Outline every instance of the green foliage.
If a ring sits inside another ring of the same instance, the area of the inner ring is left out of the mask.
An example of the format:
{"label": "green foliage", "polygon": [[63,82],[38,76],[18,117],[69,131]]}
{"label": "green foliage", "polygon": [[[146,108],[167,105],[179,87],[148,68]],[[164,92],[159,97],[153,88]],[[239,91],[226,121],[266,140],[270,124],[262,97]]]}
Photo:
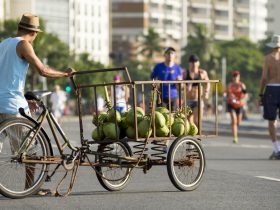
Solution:
{"label": "green foliage", "polygon": [[220,45],[220,49],[222,49],[222,54],[226,57],[227,61],[227,81],[230,82],[232,77],[231,76],[231,72],[238,69],[241,73],[241,81],[243,81],[247,87],[248,92],[256,96],[258,91],[258,86],[260,79],[262,66],[263,56],[257,45],[248,40],[249,39],[241,38],[240,39],[236,39],[232,41],[225,42]]}
{"label": "green foliage", "polygon": [[212,75],[211,71],[215,71],[219,66],[219,62],[220,52],[218,49],[217,43],[216,43],[209,37],[207,37],[207,30],[205,26],[200,24],[194,26],[195,33],[188,36],[188,43],[186,47],[182,49],[183,51],[183,55],[181,59],[181,64],[183,68],[188,68],[189,62],[188,64],[188,59],[191,54],[197,54],[200,59],[201,67],[202,68],[207,69]]}
{"label": "green foliage", "polygon": [[162,46],[161,48],[160,42],[162,41],[159,35],[153,28],[149,28],[148,30],[148,34],[147,35],[143,35],[143,40],[142,44],[143,48],[141,52],[144,56],[145,55],[147,60],[150,61],[154,58],[153,57],[156,52],[161,52],[162,50]]}
{"label": "green foliage", "polygon": [[129,72],[132,80],[136,81],[137,80],[139,81],[148,80],[150,79],[150,75],[153,67],[153,63],[152,63],[148,61],[143,62],[137,61],[130,61],[125,64],[125,66],[127,66]]}
{"label": "green foliage", "polygon": [[0,41],[1,41],[9,37],[15,37],[17,33],[17,21],[13,20],[7,20],[0,24],[2,25],[2,26],[0,30]]}

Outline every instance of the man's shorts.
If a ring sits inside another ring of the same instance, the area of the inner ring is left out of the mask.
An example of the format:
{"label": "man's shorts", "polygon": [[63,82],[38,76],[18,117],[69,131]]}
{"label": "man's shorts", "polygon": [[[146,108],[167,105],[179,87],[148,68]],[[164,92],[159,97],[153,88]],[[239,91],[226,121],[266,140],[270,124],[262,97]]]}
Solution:
{"label": "man's shorts", "polygon": [[280,117],[280,84],[278,85],[267,85],[265,91],[262,101],[264,109],[264,111],[263,115],[264,119],[272,121],[276,120],[278,113],[278,117]]}

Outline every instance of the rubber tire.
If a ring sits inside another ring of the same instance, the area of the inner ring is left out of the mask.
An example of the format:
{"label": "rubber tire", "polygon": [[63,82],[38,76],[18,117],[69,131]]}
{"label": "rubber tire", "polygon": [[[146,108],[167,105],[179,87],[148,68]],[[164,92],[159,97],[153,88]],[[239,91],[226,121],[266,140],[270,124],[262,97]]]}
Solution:
{"label": "rubber tire", "polygon": [[[199,141],[192,137],[188,136],[183,136],[178,138],[172,143],[167,156],[167,167],[168,175],[173,185],[178,189],[182,191],[191,191],[197,188],[201,182],[205,169],[205,155],[203,150]],[[180,180],[179,180],[175,170],[174,169],[174,158],[176,154],[178,147],[184,143],[188,143],[194,146],[197,150],[199,157],[200,164],[198,172],[195,179],[190,183],[184,183]]]}
{"label": "rubber tire", "polygon": [[[96,166],[96,175],[99,182],[106,190],[111,191],[119,191],[125,188],[129,181],[131,176],[131,174],[128,170],[128,173],[124,179],[124,181],[117,185],[114,184],[113,181],[111,181],[104,179],[101,175],[100,177],[99,173],[103,175],[102,171],[102,167],[98,166]],[[126,148],[125,149],[126,156],[132,156],[132,152],[130,146],[125,142],[113,142],[119,144],[122,148]],[[99,145],[98,152],[103,152],[104,146],[106,145]],[[129,170],[131,170],[132,169],[126,168]],[[95,161],[99,161],[101,160],[97,160]]]}
{"label": "rubber tire", "polygon": [[[10,198],[17,199],[26,197],[33,194],[37,192],[42,185],[46,179],[47,173],[49,166],[49,164],[42,164],[43,166],[41,171],[40,172],[39,176],[35,176],[40,178],[36,179],[36,183],[29,188],[28,189],[24,189],[20,191],[16,191],[5,187],[0,183],[0,193],[4,196]],[[2,122],[0,125],[0,134],[6,129],[7,129],[11,126],[21,125],[30,128],[32,128],[36,126],[34,122],[31,122],[31,121],[24,118],[12,118]],[[37,136],[41,137],[36,139],[40,139],[41,147],[44,155],[49,157],[51,153],[48,141],[47,141],[45,136],[42,132],[39,132]],[[24,165],[23,164],[19,162],[15,163]],[[0,171],[1,169],[1,164],[0,166]]]}

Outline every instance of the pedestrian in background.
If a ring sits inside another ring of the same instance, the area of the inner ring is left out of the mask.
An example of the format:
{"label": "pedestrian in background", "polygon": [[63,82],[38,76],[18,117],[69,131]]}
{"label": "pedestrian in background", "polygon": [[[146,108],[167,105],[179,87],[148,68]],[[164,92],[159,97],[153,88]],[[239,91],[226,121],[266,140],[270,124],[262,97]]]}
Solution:
{"label": "pedestrian in background", "polygon": [[[192,83],[187,84],[187,94],[186,92],[187,105],[192,109],[192,113],[189,120],[197,125],[198,125],[198,109],[199,91],[198,89],[199,83]],[[198,80],[209,80],[208,74],[206,70],[200,68],[200,64],[199,57],[194,54],[189,57],[189,69],[186,70],[186,73],[185,80],[193,81]],[[203,97],[207,100],[209,98],[210,84],[210,83],[206,83],[206,87],[201,86],[201,92],[200,97],[205,96]],[[204,104],[202,99],[200,102],[201,103],[201,107],[200,111],[202,116],[203,114],[202,112]]]}
{"label": "pedestrian in background", "polygon": [[59,85],[55,85],[54,87],[54,91],[51,95],[50,97],[50,101],[52,105],[52,112],[54,116],[58,122],[59,123],[63,122],[62,121],[62,117],[64,114],[66,100],[67,100],[65,92],[61,90],[60,86]]}
{"label": "pedestrian in background", "polygon": [[280,110],[280,35],[273,35],[271,42],[266,45],[271,48],[272,48],[272,52],[265,56],[263,65],[262,74],[260,82],[260,105],[263,105],[263,118],[268,120],[268,128],[270,137],[272,141],[274,150],[272,154],[268,159],[280,159],[280,149],[279,144],[277,138],[276,130],[277,126],[277,113],[279,116]]}
{"label": "pedestrian in background", "polygon": [[232,72],[232,82],[229,83],[227,87],[227,110],[230,114],[231,122],[231,126],[233,138],[233,143],[238,143],[238,128],[242,120],[243,110],[246,103],[246,97],[247,95],[246,88],[245,84],[240,81],[240,71],[236,70]]}
{"label": "pedestrian in background", "polygon": [[[181,67],[177,64],[175,62],[176,56],[176,52],[174,48],[172,47],[167,47],[164,51],[164,62],[159,63],[155,65],[152,72],[150,76],[151,79],[156,79],[164,81],[181,80],[182,80],[182,72]],[[177,104],[178,93],[177,89],[176,84],[171,84],[170,87],[170,97],[172,98],[169,98],[169,84],[162,84],[160,88],[161,92],[161,98],[162,100],[159,106],[166,106],[169,110],[169,99],[171,103],[171,111],[175,111],[177,107],[176,102]]]}
{"label": "pedestrian in background", "polygon": [[[120,112],[121,113],[123,113],[127,111],[128,107],[127,103],[128,103],[129,92],[129,88],[127,86],[123,85],[117,85],[115,86],[116,96],[116,110]],[[120,83],[121,81],[121,76],[119,75],[115,75],[113,78],[115,83]]]}
{"label": "pedestrian in background", "polygon": [[[24,90],[27,72],[29,68],[29,65],[41,75],[46,77],[59,78],[72,76],[73,70],[68,68],[65,73],[45,66],[37,56],[34,51],[32,44],[40,31],[39,17],[31,14],[23,14],[19,23],[16,37],[11,37],[4,40],[0,43],[0,87],[0,122],[6,119],[14,117],[20,117],[19,108],[23,108],[27,114],[31,114],[32,112],[36,111],[37,107],[35,101],[27,101],[24,96]],[[26,173],[25,188],[22,190],[31,188],[34,184],[34,174],[36,174],[36,167],[30,163],[30,166],[26,165]],[[10,147],[11,146],[12,153],[17,152],[21,143],[22,142],[17,142],[17,139],[11,137]],[[45,194],[49,192],[49,190],[42,190],[38,192]],[[6,135],[14,136],[12,134],[6,133]],[[5,139],[5,136],[0,135]]]}

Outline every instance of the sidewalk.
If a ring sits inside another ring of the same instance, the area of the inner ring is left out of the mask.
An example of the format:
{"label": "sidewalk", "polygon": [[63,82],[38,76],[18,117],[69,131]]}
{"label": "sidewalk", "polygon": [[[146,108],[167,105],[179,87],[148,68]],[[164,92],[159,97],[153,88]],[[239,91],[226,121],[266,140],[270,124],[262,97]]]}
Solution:
{"label": "sidewalk", "polygon": [[[268,128],[268,123],[267,121],[263,119],[261,114],[249,114],[248,116],[248,120],[243,120],[240,125],[238,131],[240,137],[245,137],[258,138],[269,139]],[[230,123],[231,123],[229,114],[225,114],[223,115],[218,116],[218,135],[221,136],[230,136],[232,135]],[[209,127],[213,127],[215,123],[215,119],[214,116],[210,116],[203,120],[203,126],[206,126],[205,127],[206,132],[207,131]],[[278,133],[280,133],[280,127],[278,127]],[[204,127],[203,128],[204,131]]]}

